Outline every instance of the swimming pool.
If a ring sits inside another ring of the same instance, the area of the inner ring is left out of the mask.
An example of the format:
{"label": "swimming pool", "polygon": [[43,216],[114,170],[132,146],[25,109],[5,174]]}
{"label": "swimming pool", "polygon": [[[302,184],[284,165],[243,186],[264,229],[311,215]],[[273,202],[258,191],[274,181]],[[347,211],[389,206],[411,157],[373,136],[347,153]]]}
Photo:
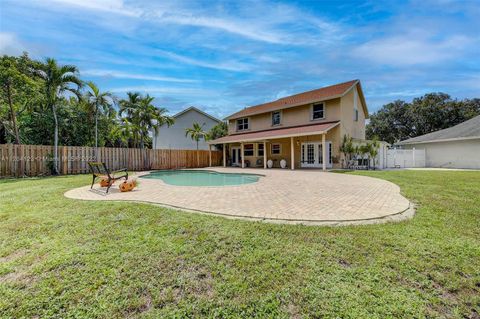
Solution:
{"label": "swimming pool", "polygon": [[177,186],[229,186],[256,183],[261,175],[236,173],[225,173],[203,170],[169,170],[167,171],[155,171],[141,177],[143,178],[156,179],[161,179],[164,183]]}

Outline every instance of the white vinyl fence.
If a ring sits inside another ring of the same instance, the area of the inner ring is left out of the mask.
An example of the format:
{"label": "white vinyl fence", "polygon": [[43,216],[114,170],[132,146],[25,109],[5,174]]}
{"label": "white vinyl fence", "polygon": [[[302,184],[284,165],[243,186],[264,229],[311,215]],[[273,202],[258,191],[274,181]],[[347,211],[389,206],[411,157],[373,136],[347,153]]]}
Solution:
{"label": "white vinyl fence", "polygon": [[386,163],[387,168],[406,168],[425,167],[425,149],[400,149],[392,148],[387,150],[386,155]]}

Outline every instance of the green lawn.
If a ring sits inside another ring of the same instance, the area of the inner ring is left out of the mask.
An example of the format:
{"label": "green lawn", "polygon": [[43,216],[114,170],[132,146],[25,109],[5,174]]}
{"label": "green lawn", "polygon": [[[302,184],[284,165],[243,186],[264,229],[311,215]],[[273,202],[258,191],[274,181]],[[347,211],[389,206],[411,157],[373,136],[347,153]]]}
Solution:
{"label": "green lawn", "polygon": [[356,173],[390,180],[400,186],[404,195],[419,205],[413,220],[396,224],[342,227],[293,226],[241,221],[188,213],[139,203],[89,202],[63,198],[65,190],[90,183],[90,176],[80,176],[0,181],[0,318],[107,318],[130,317],[152,318],[165,317],[217,317],[221,318],[270,317],[417,318],[432,317],[478,318],[480,313],[480,172],[397,171],[393,172],[366,172]]}

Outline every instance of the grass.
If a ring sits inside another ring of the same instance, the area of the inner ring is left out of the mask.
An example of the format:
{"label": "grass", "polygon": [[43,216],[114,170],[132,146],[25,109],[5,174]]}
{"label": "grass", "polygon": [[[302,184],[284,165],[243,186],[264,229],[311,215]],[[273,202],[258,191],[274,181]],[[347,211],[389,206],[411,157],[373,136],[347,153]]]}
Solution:
{"label": "grass", "polygon": [[426,317],[479,318],[480,308],[480,172],[390,171],[355,173],[386,179],[400,185],[404,195],[418,205],[417,215],[410,221],[393,224],[344,227],[325,227],[280,225],[234,220],[182,212],[139,203],[78,201],[64,198],[62,193],[71,188],[88,184],[89,176],[80,176],[0,181],[0,318],[160,318],[211,317],[228,318],[263,317],[272,318],[308,317],[377,318],[422,318]]}

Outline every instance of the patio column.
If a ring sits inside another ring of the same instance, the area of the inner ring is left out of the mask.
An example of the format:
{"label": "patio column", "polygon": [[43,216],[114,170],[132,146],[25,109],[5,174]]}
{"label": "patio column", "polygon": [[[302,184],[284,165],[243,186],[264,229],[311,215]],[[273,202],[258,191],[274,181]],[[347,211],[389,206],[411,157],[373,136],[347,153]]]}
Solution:
{"label": "patio column", "polygon": [[244,168],[245,166],[244,167],[245,162],[244,161],[244,144],[242,141],[241,146],[241,167]]}
{"label": "patio column", "polygon": [[291,169],[294,170],[294,165],[295,161],[294,154],[294,139],[295,138],[291,137]]}
{"label": "patio column", "polygon": [[326,143],[325,139],[326,137],[325,133],[323,134],[322,135],[322,167],[323,171],[326,171],[327,155],[326,157],[327,152],[326,147]]}
{"label": "patio column", "polygon": [[267,167],[267,152],[266,141],[264,141],[263,144],[263,149],[264,153],[263,155],[264,169],[268,168]]}
{"label": "patio column", "polygon": [[211,144],[209,144],[209,167],[212,167],[212,157],[211,148]]}
{"label": "patio column", "polygon": [[226,145],[228,145],[224,143],[223,146],[223,167],[226,167]]}

